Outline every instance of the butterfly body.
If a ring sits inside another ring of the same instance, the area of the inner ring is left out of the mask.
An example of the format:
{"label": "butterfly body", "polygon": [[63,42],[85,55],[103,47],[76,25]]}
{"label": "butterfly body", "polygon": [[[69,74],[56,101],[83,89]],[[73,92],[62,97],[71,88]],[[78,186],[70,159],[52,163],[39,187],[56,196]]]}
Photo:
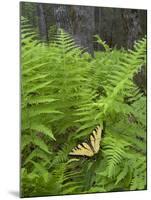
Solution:
{"label": "butterfly body", "polygon": [[90,136],[90,144],[89,144],[85,142],[84,142],[81,144],[77,145],[77,147],[73,148],[71,152],[70,151],[69,155],[82,156],[84,156],[91,157],[98,153],[98,152],[100,148],[100,144],[102,132],[102,128],[99,126],[97,126],[95,130],[93,130],[92,134]]}

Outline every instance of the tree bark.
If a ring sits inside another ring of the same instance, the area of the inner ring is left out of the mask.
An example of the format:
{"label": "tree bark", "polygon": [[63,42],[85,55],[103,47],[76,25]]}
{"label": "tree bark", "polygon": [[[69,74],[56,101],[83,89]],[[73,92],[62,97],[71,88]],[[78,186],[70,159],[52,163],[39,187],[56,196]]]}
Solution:
{"label": "tree bark", "polygon": [[54,8],[54,14],[56,22],[56,23],[57,28],[65,29],[63,30],[69,33],[72,34],[72,24],[71,19],[69,15],[70,10],[70,6],[60,5],[55,5]]}
{"label": "tree bark", "polygon": [[73,34],[76,41],[80,46],[87,48],[87,51],[93,55],[94,49],[93,44],[94,38],[93,38],[95,31],[95,22],[94,7],[76,6],[74,6],[72,7],[73,11]]}
{"label": "tree bark", "polygon": [[38,20],[39,30],[40,38],[43,42],[48,41],[48,36],[46,24],[45,17],[44,13],[43,4],[37,4],[37,8]]}
{"label": "tree bark", "polygon": [[139,12],[138,10],[130,9],[124,9],[122,14],[124,26],[125,30],[127,34],[127,48],[132,48],[134,43],[134,41],[138,40],[139,38],[140,40],[140,36],[142,32],[142,30],[139,16]]}
{"label": "tree bark", "polygon": [[94,19],[95,21],[94,12],[94,7],[74,6],[67,6],[61,5],[59,6],[55,6],[54,9],[54,16],[55,14],[57,28],[61,28],[65,30],[67,32],[73,35],[74,39],[75,39],[76,43],[82,47],[86,48],[89,53],[93,54],[94,49],[93,46],[93,37],[95,25]]}

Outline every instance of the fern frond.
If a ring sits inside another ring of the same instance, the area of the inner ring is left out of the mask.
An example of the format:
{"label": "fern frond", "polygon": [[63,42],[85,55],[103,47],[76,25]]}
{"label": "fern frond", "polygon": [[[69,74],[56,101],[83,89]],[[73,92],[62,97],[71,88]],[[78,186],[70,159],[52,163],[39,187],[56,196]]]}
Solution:
{"label": "fern frond", "polygon": [[[134,50],[129,53],[125,53],[125,57],[123,56],[119,63],[117,63],[114,67],[113,71],[109,72],[105,82],[102,86],[103,86],[104,92],[100,96],[96,102],[91,103],[91,105],[86,108],[85,105],[81,105],[81,108],[84,108],[85,110],[81,112],[79,109],[79,113],[82,115],[89,116],[89,121],[94,123],[94,125],[107,118],[109,112],[110,113],[122,113],[127,114],[131,112],[131,108],[129,105],[125,104],[125,97],[129,97],[130,95],[132,98],[132,92],[133,92],[134,98],[136,96],[136,92],[132,91],[136,90],[138,90],[137,89],[133,82],[133,76],[138,72],[145,61],[146,47],[146,40],[144,39],[140,41],[139,40],[138,44],[134,49]],[[88,121],[85,122],[88,123]]]}
{"label": "fern frond", "polygon": [[97,35],[93,36],[97,39],[97,43],[98,43],[103,46],[106,51],[109,52],[110,50],[109,46],[107,45],[105,41],[104,41]]}
{"label": "fern frond", "polygon": [[133,177],[131,183],[130,189],[133,190],[138,190],[136,189],[140,190],[146,188],[146,183],[147,185],[146,180],[146,158],[142,157],[137,158],[139,159],[135,159],[135,163],[133,165]]}
{"label": "fern frond", "polygon": [[115,174],[115,170],[116,166],[120,164],[126,156],[126,152],[125,148],[129,146],[130,144],[127,142],[126,141],[117,139],[112,137],[106,137],[103,142],[103,152],[107,160],[107,165],[108,177],[112,177],[113,175],[113,178]]}
{"label": "fern frond", "polygon": [[24,165],[25,165],[35,158],[37,159],[37,157],[45,161],[48,161],[50,156],[50,154],[47,154],[42,150],[38,148],[34,150],[29,154],[29,157],[28,155],[23,164]]}

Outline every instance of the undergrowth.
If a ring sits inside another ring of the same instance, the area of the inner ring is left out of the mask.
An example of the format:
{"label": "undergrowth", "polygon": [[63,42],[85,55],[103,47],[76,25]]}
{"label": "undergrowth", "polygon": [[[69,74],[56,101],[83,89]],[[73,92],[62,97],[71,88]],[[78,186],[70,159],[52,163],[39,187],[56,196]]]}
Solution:
{"label": "undergrowth", "polygon": [[[141,190],[146,189],[146,97],[140,90],[133,80],[134,76],[146,65],[146,39],[144,38],[134,44],[133,50],[124,50],[110,49],[97,35],[96,37],[99,44],[104,46],[105,51],[95,52],[94,59],[81,48],[76,45],[72,37],[62,30],[58,30],[58,32],[53,38],[52,42],[45,44],[38,41],[35,33],[32,28],[28,23],[26,19],[22,18],[21,23],[21,114],[22,121],[21,129],[21,197],[26,197],[52,195],[90,193],[97,192],[118,191]],[[88,138],[92,130],[100,123],[104,124],[104,131],[98,155],[92,159],[69,157],[69,153],[74,146]]]}

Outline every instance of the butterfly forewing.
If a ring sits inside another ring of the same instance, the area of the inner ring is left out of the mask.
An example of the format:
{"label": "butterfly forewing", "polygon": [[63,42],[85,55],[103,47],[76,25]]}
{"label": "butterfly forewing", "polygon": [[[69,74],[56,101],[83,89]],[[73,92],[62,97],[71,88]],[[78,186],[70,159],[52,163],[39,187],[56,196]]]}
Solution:
{"label": "butterfly forewing", "polygon": [[97,126],[96,131],[95,129],[90,137],[90,141],[93,148],[95,154],[98,153],[98,152],[100,148],[100,144],[102,131],[101,127]]}

